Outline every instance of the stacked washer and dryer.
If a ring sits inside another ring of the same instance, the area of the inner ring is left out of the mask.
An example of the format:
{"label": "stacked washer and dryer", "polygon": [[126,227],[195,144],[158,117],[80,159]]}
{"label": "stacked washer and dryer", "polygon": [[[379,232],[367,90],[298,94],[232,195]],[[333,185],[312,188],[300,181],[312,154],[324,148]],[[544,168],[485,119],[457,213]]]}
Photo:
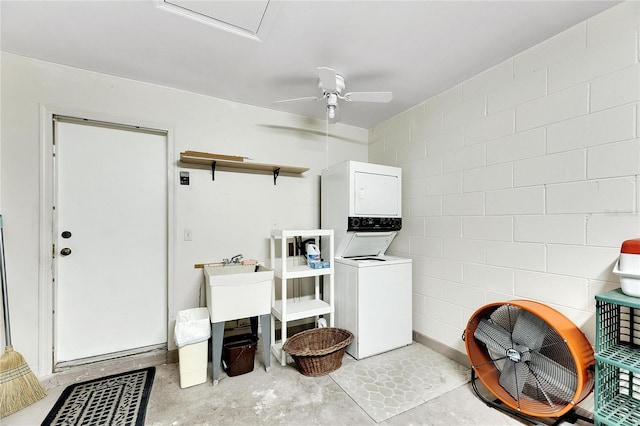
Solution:
{"label": "stacked washer and dryer", "polygon": [[347,161],[323,170],[321,180],[321,228],[334,230],[335,246],[335,326],[349,330],[354,334],[354,340],[345,351],[355,358],[360,359],[412,344],[412,268],[411,259],[385,255],[386,251],[402,226],[401,186],[402,180],[401,169],[396,167],[352,161]]}

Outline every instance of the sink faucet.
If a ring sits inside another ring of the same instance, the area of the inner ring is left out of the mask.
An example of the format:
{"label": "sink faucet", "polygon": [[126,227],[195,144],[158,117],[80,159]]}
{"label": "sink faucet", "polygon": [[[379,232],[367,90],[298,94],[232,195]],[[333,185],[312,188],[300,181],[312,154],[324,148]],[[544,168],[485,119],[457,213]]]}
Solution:
{"label": "sink faucet", "polygon": [[224,265],[235,264],[240,263],[241,259],[242,261],[243,255],[241,254],[239,254],[234,256],[230,259],[227,258],[223,259],[223,263]]}

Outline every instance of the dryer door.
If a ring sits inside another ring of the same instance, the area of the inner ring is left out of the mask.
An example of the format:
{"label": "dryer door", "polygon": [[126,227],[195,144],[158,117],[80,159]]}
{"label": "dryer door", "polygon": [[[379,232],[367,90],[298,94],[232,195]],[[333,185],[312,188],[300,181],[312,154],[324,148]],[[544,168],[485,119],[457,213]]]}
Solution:
{"label": "dryer door", "polygon": [[354,213],[358,216],[366,216],[401,217],[401,180],[399,176],[374,173],[368,172],[356,171],[354,175],[354,185],[353,189],[354,207]]}

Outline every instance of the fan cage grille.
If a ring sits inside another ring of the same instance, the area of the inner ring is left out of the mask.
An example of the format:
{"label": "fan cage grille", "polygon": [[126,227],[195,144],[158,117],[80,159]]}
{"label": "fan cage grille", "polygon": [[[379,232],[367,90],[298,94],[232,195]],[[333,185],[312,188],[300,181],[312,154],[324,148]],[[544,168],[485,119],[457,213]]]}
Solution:
{"label": "fan cage grille", "polygon": [[[584,335],[570,320],[557,311],[543,304],[533,301],[519,300],[506,303],[496,303],[485,306],[474,313],[469,322],[465,331],[467,353],[475,373],[491,393],[508,406],[530,416],[541,417],[559,417],[573,408],[592,391],[594,382],[592,367],[594,362],[593,348]],[[542,385],[533,382],[524,387],[517,400],[500,384],[500,365],[493,360],[497,358],[489,353],[485,344],[475,338],[474,334],[480,322],[485,319],[508,325],[505,329],[512,330],[515,316],[524,310],[540,318],[547,324],[543,346],[540,350],[541,355],[551,358],[556,364],[555,368],[572,372],[571,391],[565,390],[562,395],[550,391],[549,383]],[[553,393],[550,404],[548,397]],[[543,395],[542,389],[548,394]],[[502,312],[505,308],[511,310]],[[505,318],[512,317],[510,321]]]}
{"label": "fan cage grille", "polygon": [[[545,324],[543,344],[538,348],[529,348],[534,352],[543,355],[530,362],[544,363],[544,370],[554,372],[550,377],[542,377],[531,372],[526,376],[520,399],[520,406],[528,401],[542,402],[551,405],[565,405],[570,402],[575,393],[577,382],[577,369],[569,348],[563,338],[549,326]],[[523,310],[517,307],[509,305],[504,305],[492,312],[489,319],[494,323],[499,325],[513,335],[515,325],[519,317],[523,314]],[[502,372],[506,363],[512,362],[502,353],[495,353],[488,349],[489,354],[498,369]],[[529,336],[540,331],[527,325],[524,334]],[[553,361],[566,370],[561,369],[549,360]]]}

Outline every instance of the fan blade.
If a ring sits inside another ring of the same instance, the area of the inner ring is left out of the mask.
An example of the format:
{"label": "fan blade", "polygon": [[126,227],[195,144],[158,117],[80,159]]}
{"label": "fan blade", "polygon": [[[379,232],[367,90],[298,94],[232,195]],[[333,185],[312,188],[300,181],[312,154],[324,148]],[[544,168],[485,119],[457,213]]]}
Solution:
{"label": "fan blade", "polygon": [[495,354],[500,354],[500,358],[506,356],[506,350],[512,347],[511,337],[508,331],[500,326],[485,319],[481,319],[474,333],[474,337],[486,345],[489,350]]}
{"label": "fan blade", "polygon": [[392,92],[351,92],[345,94],[343,98],[347,101],[362,102],[374,102],[385,103],[390,102],[393,98]]}
{"label": "fan blade", "polygon": [[536,351],[530,353],[531,358],[529,365],[531,372],[540,388],[544,389],[547,394],[551,394],[556,402],[561,400],[565,402],[570,402],[574,396],[577,388],[577,373],[550,358]]}
{"label": "fan blade", "polygon": [[519,314],[514,325],[512,337],[514,342],[527,347],[530,350],[538,350],[543,344],[548,326],[544,320],[528,311],[522,310]]}
{"label": "fan blade", "polygon": [[320,81],[325,91],[332,92],[336,91],[336,73],[333,69],[325,67],[318,67],[318,73]]}
{"label": "fan blade", "polygon": [[529,373],[529,367],[523,362],[517,362],[507,361],[500,375],[499,384],[517,401],[519,401],[522,390],[526,382],[527,377]]}
{"label": "fan blade", "polygon": [[303,97],[299,98],[295,98],[282,100],[275,101],[274,103],[280,103],[295,102],[311,100],[316,101],[323,99],[324,98],[310,97]]}

